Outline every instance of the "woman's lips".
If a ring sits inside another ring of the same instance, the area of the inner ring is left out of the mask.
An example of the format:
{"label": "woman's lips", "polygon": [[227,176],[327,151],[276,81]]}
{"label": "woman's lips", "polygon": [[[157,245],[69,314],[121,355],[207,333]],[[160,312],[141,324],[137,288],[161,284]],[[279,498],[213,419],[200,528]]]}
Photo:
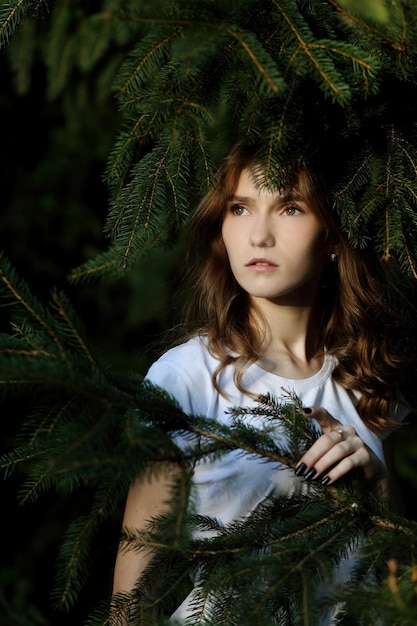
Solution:
{"label": "woman's lips", "polygon": [[244,265],[250,269],[253,269],[259,271],[268,271],[276,269],[278,267],[276,263],[264,258],[254,258],[249,262]]}

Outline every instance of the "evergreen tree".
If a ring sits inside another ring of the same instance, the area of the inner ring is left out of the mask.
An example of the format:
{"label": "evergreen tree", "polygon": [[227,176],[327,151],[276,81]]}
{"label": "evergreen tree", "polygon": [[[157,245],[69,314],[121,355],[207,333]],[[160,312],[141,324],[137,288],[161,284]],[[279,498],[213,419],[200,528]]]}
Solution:
{"label": "evergreen tree", "polygon": [[[64,90],[69,74],[102,63],[103,74],[115,74],[113,86],[122,113],[122,126],[108,160],[105,177],[111,199],[105,231],[111,241],[107,251],[70,272],[73,285],[123,273],[138,265],[152,248],[174,246],[198,198],[210,187],[217,164],[232,144],[243,137],[259,147],[259,156],[272,183],[280,183],[281,164],[305,154],[305,160],[325,168],[331,178],[331,199],[353,246],[374,248],[386,268],[399,266],[404,277],[399,289],[408,289],[417,275],[417,123],[415,118],[417,42],[417,19],[411,0],[371,3],[301,0],[175,0],[126,3],[104,0],[96,11],[79,3],[18,0],[1,3],[0,38],[24,87],[29,79],[36,49],[48,67],[51,94]],[[363,490],[355,475],[336,489],[313,485],[307,495],[281,498],[211,539],[192,539],[190,529],[218,529],[215,520],[198,518],[188,511],[189,463],[195,458],[236,448],[293,466],[299,454],[313,438],[295,397],[261,398],[258,410],[267,422],[264,432],[252,429],[246,407],[235,407],[233,428],[225,428],[199,416],[187,418],[172,399],[144,382],[138,373],[114,372],[90,344],[65,295],[53,292],[50,307],[40,303],[2,255],[0,281],[4,303],[12,307],[13,332],[0,337],[0,372],[5,394],[30,397],[32,409],[23,426],[20,444],[1,458],[6,475],[23,466],[26,477],[20,499],[31,503],[47,492],[74,493],[86,484],[94,494],[89,514],[72,522],[61,548],[54,594],[55,605],[66,611],[77,603],[93,566],[100,529],[113,519],[132,478],[170,459],[184,468],[173,493],[173,513],[160,519],[144,534],[126,533],[127,547],[155,546],[155,557],[140,585],[137,599],[118,597],[120,613],[132,610],[139,625],[161,624],[187,588],[188,574],[201,571],[202,599],[215,592],[217,608],[204,624],[314,624],[321,612],[343,601],[339,624],[416,624],[415,521],[394,515]],[[361,557],[351,583],[318,595],[318,589],[352,545],[361,544]],[[204,436],[205,445],[183,456],[169,437],[175,430]],[[280,419],[289,431],[289,446],[279,448],[268,436],[268,424]],[[88,625],[108,623],[108,600],[88,617]],[[109,49],[122,51],[117,58],[107,54]]]}

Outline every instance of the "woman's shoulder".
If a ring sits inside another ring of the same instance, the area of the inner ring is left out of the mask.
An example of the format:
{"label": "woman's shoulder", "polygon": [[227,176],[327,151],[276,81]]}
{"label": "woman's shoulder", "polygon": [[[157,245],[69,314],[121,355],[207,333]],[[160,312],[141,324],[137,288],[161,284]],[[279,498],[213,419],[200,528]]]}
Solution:
{"label": "woman's shoulder", "polygon": [[204,380],[211,381],[213,373],[219,363],[218,359],[209,352],[207,345],[207,339],[203,336],[195,336],[188,340],[171,348],[165,352],[152,364],[147,373],[146,378],[152,382],[159,384],[171,378],[179,384],[183,384],[192,385],[197,383],[201,385]]}
{"label": "woman's shoulder", "polygon": [[214,391],[212,380],[212,375],[218,364],[217,359],[211,355],[207,348],[207,343],[204,337],[194,337],[168,350],[151,365],[146,376],[146,380],[168,392],[177,399],[185,412],[190,413],[201,412],[207,403],[207,398],[212,398]]}
{"label": "woman's shoulder", "polygon": [[210,354],[207,345],[207,339],[203,336],[194,336],[186,341],[172,347],[166,351],[152,364],[167,365],[186,367],[188,364],[191,368],[203,363],[216,362],[217,367],[217,359]]}

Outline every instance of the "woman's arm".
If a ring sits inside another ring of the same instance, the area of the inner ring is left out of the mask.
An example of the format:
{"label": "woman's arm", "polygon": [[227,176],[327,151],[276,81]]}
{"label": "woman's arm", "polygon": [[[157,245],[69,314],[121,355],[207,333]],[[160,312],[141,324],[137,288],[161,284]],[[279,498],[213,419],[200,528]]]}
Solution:
{"label": "woman's arm", "polygon": [[[167,464],[157,472],[149,472],[143,477],[132,483],[127,496],[123,520],[123,527],[134,530],[145,530],[148,521],[153,517],[169,511],[173,485],[179,471],[178,466]],[[138,550],[130,549],[121,544],[116,558],[113,582],[113,594],[120,593],[128,593],[132,591],[141,575],[152,558],[152,551],[144,549]]]}

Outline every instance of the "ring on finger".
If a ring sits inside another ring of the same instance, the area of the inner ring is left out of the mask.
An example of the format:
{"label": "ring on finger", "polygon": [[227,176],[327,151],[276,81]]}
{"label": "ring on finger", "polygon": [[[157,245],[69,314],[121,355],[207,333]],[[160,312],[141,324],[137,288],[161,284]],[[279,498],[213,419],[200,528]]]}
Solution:
{"label": "ring on finger", "polygon": [[335,432],[339,437],[339,439],[338,443],[339,443],[345,439],[345,435],[343,429],[339,428],[331,431],[331,432]]}

